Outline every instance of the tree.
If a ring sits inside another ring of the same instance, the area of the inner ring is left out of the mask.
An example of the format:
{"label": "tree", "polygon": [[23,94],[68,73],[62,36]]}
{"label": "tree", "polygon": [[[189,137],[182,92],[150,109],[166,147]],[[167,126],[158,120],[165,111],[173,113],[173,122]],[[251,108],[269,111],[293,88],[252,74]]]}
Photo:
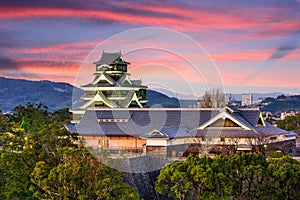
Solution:
{"label": "tree", "polygon": [[220,170],[219,166],[217,166],[213,159],[205,156],[200,157],[197,156],[193,157],[189,157],[183,162],[179,162],[173,163],[169,165],[162,169],[157,179],[156,186],[156,191],[160,194],[167,194],[171,197],[178,199],[221,199],[226,196],[225,192],[226,188],[223,188],[225,182],[227,182],[227,178]]}
{"label": "tree", "polygon": [[[63,119],[66,115],[59,113],[53,114],[48,112],[43,106],[29,103],[26,107],[20,106],[14,109],[14,116],[0,116],[0,126],[1,130],[0,141],[3,144],[0,150],[0,199],[137,199],[138,197],[135,188],[131,188],[123,182],[119,172],[104,165],[96,159],[83,147],[76,146],[77,135],[69,133],[64,127],[64,122],[58,122],[59,119]],[[38,123],[34,121],[38,119]]]}
{"label": "tree", "polygon": [[279,158],[270,158],[268,161],[268,165],[266,173],[267,173],[267,177],[264,181],[266,186],[265,195],[266,193],[269,199],[291,199],[289,200],[295,199],[299,199],[300,195],[300,163],[288,156],[284,156]]}
{"label": "tree", "polygon": [[199,102],[199,107],[206,108],[217,108],[224,107],[225,105],[225,95],[221,88],[216,88],[209,90],[205,91],[205,93],[202,98],[203,98],[203,100]]}
{"label": "tree", "polygon": [[181,200],[185,199],[189,199],[191,190],[193,187],[193,183],[191,179],[191,177],[187,170],[188,167],[186,162],[176,162],[171,165],[166,166],[160,173],[160,174],[157,180],[156,187],[156,191],[161,194],[169,193],[168,194],[169,197],[174,197]]}
{"label": "tree", "polygon": [[26,132],[31,132],[31,133],[39,131],[42,127],[48,124],[52,123],[52,121],[48,118],[50,117],[50,113],[48,112],[48,108],[41,103],[37,104],[38,103],[32,103],[28,102],[25,106],[20,105],[16,107],[12,110],[12,115],[10,116],[11,120],[17,123],[20,123],[23,128],[24,128]]}
{"label": "tree", "polygon": [[63,108],[65,109],[60,109],[56,111],[55,111],[52,113],[51,114],[52,121],[59,121],[61,122],[66,121],[70,121],[71,119],[71,113],[70,113],[68,108]]}
{"label": "tree", "polygon": [[298,133],[299,135],[300,131],[300,114],[298,114],[294,116],[286,116],[284,120],[278,120],[276,123],[279,128],[289,131],[294,131]]}
{"label": "tree", "polygon": [[139,199],[135,189],[131,188],[127,184],[123,183],[119,172],[104,165],[96,159],[84,148],[78,148],[74,149],[66,148],[62,148],[60,152],[60,161],[58,165],[51,169],[49,169],[45,162],[37,162],[32,174],[31,179],[38,187],[35,191],[34,196],[38,198],[53,199]]}
{"label": "tree", "polygon": [[188,157],[185,161],[173,163],[163,168],[158,176],[156,184],[156,191],[160,194],[166,194],[175,199],[241,199],[245,200],[250,199],[299,199],[300,193],[300,163],[292,158],[286,156],[267,159],[263,154],[247,154],[239,152],[231,156],[218,156],[214,158],[210,158],[203,156]]}
{"label": "tree", "polygon": [[[227,167],[224,172],[225,176],[228,176],[232,185],[232,189],[230,193],[235,199],[262,199],[260,187],[266,171],[267,166],[267,162],[265,157],[261,154],[248,154],[237,152],[234,156],[230,156],[226,163]],[[221,165],[223,163],[218,163]]]}
{"label": "tree", "polygon": [[70,134],[63,128],[63,124],[57,122],[53,124],[49,125],[34,133],[28,132],[19,124],[15,122],[10,122],[11,126],[10,130],[8,130],[0,137],[0,141],[4,141],[0,154],[1,158],[0,163],[0,167],[4,174],[4,182],[3,186],[0,190],[4,191],[2,194],[8,199],[22,199],[24,198],[29,199],[33,198],[33,192],[37,187],[31,180],[31,174],[36,164],[37,163],[42,161],[46,163],[47,167],[50,169],[56,166],[60,160],[59,153],[60,148],[77,148],[73,141],[76,137],[76,135]]}

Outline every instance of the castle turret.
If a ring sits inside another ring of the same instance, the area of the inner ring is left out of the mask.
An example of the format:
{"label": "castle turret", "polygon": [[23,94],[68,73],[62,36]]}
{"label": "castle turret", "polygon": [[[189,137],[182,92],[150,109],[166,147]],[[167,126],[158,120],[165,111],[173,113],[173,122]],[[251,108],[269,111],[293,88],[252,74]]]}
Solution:
{"label": "castle turret", "polygon": [[93,62],[96,66],[96,71],[94,74],[94,80],[90,83],[86,85],[81,86],[81,89],[85,92],[82,98],[84,102],[82,106],[72,110],[73,116],[74,121],[79,121],[85,110],[89,108],[122,108],[137,107],[142,108],[146,106],[147,99],[146,98],[146,91],[147,87],[142,85],[141,80],[130,80],[129,78],[130,74],[127,72],[127,68],[130,63],[124,60],[121,52],[112,52],[114,53],[103,52],[103,53],[99,61]]}

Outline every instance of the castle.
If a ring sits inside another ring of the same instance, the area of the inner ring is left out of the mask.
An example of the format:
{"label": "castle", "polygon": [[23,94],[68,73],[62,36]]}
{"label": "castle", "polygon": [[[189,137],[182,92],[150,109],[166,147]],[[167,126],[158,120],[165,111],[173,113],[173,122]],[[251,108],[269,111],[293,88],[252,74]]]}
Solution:
{"label": "castle", "polygon": [[127,67],[130,63],[124,60],[121,52],[115,52],[111,53],[103,52],[103,53],[99,61],[93,62],[96,66],[96,71],[94,74],[94,80],[90,83],[86,85],[81,86],[81,89],[85,92],[82,98],[84,102],[83,105],[76,109],[72,109],[73,117],[73,122],[79,122],[86,109],[91,108],[128,108],[137,107],[141,108],[145,107],[147,101],[146,98],[146,91],[147,87],[142,85],[140,80],[130,80],[129,77],[130,74],[127,71]]}
{"label": "castle", "polygon": [[72,123],[65,125],[70,132],[77,132],[80,138],[84,143],[88,147],[96,150],[101,149],[106,149],[112,152],[137,153],[143,155],[157,155],[167,157],[179,157],[197,153],[232,154],[238,151],[257,152],[261,152],[273,150],[280,150],[284,151],[295,146],[296,133],[280,129],[272,125],[263,119],[261,112],[258,108],[236,108],[232,107],[216,108],[146,108],[146,91],[147,87],[142,85],[141,80],[130,80],[127,68],[130,63],[124,60],[121,52],[115,52],[111,53],[103,52],[99,61],[94,62],[96,68],[95,77],[91,83],[81,86],[84,92],[83,98],[84,101],[83,105],[70,111],[74,114]]}

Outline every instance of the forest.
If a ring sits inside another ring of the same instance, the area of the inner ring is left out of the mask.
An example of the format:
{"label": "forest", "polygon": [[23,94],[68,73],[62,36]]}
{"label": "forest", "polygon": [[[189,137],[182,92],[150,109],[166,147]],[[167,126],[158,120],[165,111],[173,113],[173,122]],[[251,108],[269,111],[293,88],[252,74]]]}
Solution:
{"label": "forest", "polygon": [[156,183],[156,191],[160,194],[168,195],[172,199],[229,199],[246,200],[257,199],[261,200],[266,199],[279,200],[288,199],[293,200],[300,199],[300,163],[289,156],[285,156],[278,152],[274,152],[267,158],[261,154],[247,154],[239,152],[231,156],[218,156],[214,158],[210,158],[205,156],[199,156],[189,157],[183,162],[175,162],[166,166],[161,170]]}
{"label": "forest", "polygon": [[130,186],[123,181],[119,172],[104,165],[92,156],[78,141],[77,135],[68,133],[63,125],[69,120],[70,115],[67,109],[63,109],[53,112],[48,112],[47,108],[41,104],[29,103],[25,106],[19,106],[15,107],[10,115],[0,115],[0,140],[2,147],[0,151],[0,199],[107,199],[139,199],[136,189]]}

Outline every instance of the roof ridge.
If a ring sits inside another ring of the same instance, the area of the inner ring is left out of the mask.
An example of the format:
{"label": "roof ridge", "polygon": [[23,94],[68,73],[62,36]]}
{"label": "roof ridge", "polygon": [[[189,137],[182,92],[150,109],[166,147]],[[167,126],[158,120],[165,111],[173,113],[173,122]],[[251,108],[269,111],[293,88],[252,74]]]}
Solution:
{"label": "roof ridge", "polygon": [[195,110],[193,111],[219,111],[222,109],[218,108],[86,108],[89,110],[96,110],[94,111],[103,110],[114,110],[114,111],[118,110],[122,111],[127,110],[129,111],[134,110],[134,111],[139,110],[143,111],[150,110],[156,111],[157,110],[164,110],[168,111],[171,110],[169,111],[176,110],[191,111]]}
{"label": "roof ridge", "polygon": [[102,55],[105,54],[121,54],[121,51],[113,52],[106,52],[104,50]]}
{"label": "roof ridge", "polygon": [[254,111],[258,110],[259,112],[260,108],[258,107],[255,107],[251,108],[237,108],[238,112],[240,110],[256,110]]}

